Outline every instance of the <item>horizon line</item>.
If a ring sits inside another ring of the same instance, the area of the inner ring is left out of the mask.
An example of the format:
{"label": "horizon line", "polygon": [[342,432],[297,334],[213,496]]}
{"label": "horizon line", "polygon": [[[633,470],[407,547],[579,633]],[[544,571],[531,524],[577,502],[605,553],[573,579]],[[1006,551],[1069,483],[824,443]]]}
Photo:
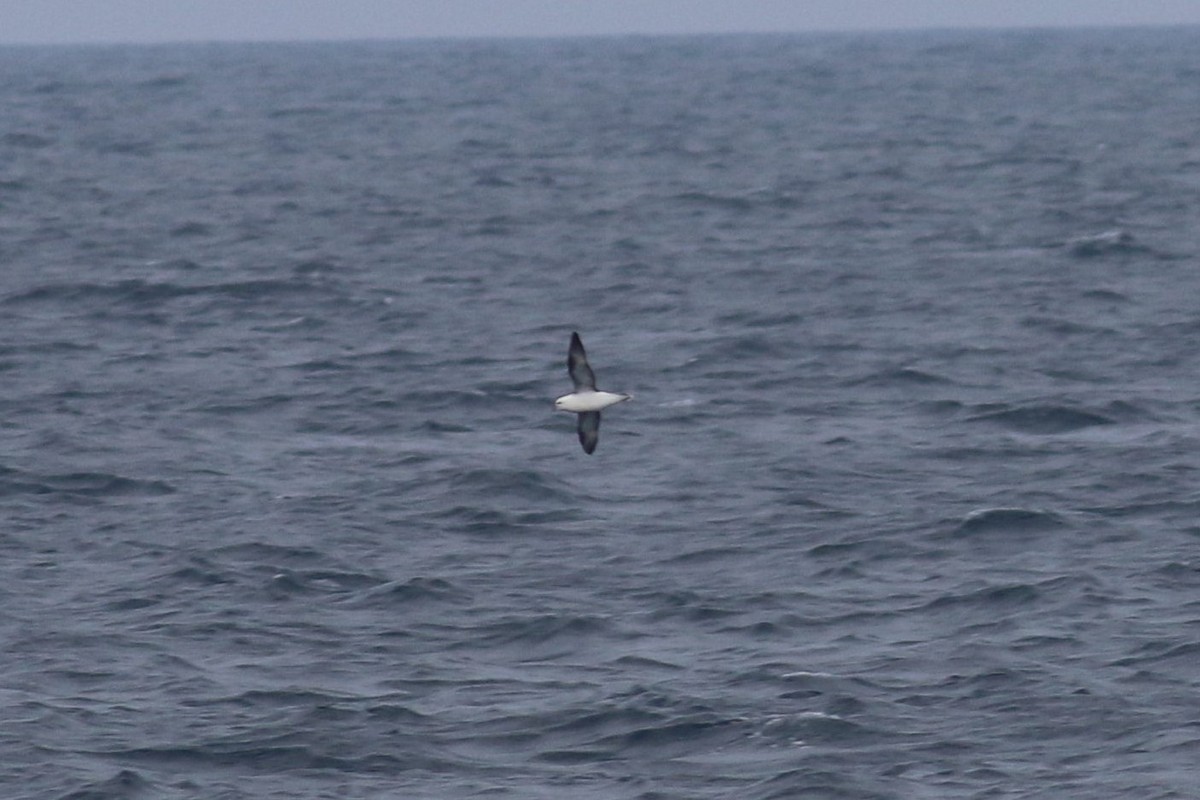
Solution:
{"label": "horizon line", "polygon": [[547,41],[634,38],[691,38],[779,36],[838,36],[931,33],[993,33],[1161,30],[1182,31],[1200,28],[1200,22],[1176,23],[1096,23],[1085,22],[1076,24],[1044,23],[1001,25],[950,25],[862,27],[821,27],[781,30],[746,29],[742,30],[653,31],[471,34],[467,33],[422,33],[407,35],[386,35],[290,37],[213,37],[142,39],[62,39],[0,41],[0,48],[49,47],[135,47],[235,45],[269,45],[450,42],[523,41]]}

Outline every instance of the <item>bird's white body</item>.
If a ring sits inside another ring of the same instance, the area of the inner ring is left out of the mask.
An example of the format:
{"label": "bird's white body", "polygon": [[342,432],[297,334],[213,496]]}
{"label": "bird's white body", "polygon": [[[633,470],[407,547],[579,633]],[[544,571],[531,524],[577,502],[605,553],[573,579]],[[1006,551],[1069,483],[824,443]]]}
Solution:
{"label": "bird's white body", "polygon": [[596,412],[626,400],[630,399],[630,395],[603,391],[589,391],[585,390],[565,395],[556,399],[555,404],[556,410],[579,413],[584,412]]}

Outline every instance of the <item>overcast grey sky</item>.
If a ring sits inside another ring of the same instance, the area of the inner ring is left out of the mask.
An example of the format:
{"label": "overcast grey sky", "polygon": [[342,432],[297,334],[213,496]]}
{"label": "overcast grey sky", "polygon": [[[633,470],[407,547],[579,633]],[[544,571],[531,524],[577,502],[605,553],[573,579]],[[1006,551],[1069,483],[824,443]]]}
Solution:
{"label": "overcast grey sky", "polygon": [[1200,0],[0,0],[0,43],[147,42],[230,40],[290,40],[443,37],[582,35],[593,34],[837,30],[967,27],[1158,25],[1200,25]]}

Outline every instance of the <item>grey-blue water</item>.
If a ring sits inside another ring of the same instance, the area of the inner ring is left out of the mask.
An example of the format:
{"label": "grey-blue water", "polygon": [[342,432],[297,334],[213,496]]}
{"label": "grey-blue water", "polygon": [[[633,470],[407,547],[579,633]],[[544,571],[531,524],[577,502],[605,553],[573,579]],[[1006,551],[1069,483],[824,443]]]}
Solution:
{"label": "grey-blue water", "polygon": [[[0,50],[0,795],[7,799],[308,798],[1193,798],[1200,775],[1200,30],[1189,30]],[[553,398],[570,390],[565,357],[571,331],[581,332],[602,387],[636,396],[606,413],[597,453],[587,457]]]}

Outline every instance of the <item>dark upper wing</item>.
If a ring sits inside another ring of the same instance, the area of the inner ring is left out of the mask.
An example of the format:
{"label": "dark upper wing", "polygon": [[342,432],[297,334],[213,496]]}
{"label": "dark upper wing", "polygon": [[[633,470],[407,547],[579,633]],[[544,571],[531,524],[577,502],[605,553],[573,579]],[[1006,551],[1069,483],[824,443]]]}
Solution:
{"label": "dark upper wing", "polygon": [[600,412],[584,412],[578,414],[578,436],[585,453],[592,454],[598,443],[598,438],[600,422]]}
{"label": "dark upper wing", "polygon": [[585,390],[595,390],[595,377],[588,363],[584,349],[578,333],[573,332],[570,345],[567,364],[569,373],[576,391]]}

